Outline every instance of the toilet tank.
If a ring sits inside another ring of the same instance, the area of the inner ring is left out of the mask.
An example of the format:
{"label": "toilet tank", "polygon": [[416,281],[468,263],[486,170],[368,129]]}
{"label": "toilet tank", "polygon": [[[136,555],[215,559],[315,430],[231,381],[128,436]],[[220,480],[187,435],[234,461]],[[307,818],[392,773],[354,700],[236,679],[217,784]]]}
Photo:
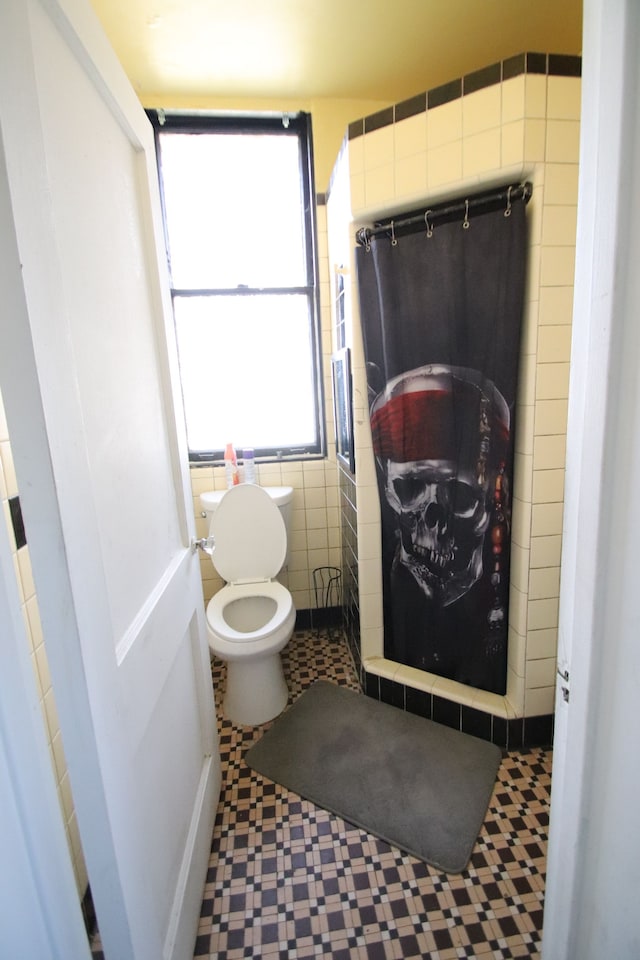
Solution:
{"label": "toilet tank", "polygon": [[[293,490],[292,486],[266,486],[262,487],[271,497],[279,508],[285,523],[287,543],[287,548],[284,565],[288,566],[290,554],[291,528]],[[208,519],[210,530],[212,516],[226,490],[204,492],[200,496],[200,504]]]}

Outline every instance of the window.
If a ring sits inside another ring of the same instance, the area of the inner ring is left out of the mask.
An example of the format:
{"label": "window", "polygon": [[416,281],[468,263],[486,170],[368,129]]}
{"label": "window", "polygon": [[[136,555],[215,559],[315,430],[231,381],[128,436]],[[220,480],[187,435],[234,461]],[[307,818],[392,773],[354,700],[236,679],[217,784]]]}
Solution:
{"label": "window", "polygon": [[303,114],[287,117],[234,118],[150,113],[156,136],[174,314],[190,460],[197,462],[221,461],[226,443],[255,449],[257,458],[298,458],[324,455],[322,386],[318,316],[310,116]]}

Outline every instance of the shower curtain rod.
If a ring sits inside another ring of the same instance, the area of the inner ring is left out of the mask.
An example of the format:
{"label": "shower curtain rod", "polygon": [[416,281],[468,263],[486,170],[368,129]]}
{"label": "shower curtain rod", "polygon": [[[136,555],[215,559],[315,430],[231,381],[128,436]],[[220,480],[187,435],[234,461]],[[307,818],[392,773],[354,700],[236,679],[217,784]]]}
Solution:
{"label": "shower curtain rod", "polygon": [[511,202],[522,199],[526,204],[532,195],[532,183],[528,181],[510,185],[492,192],[427,209],[424,213],[408,216],[397,220],[390,218],[385,222],[378,224],[372,228],[367,227],[361,228],[356,232],[356,243],[369,248],[371,240],[382,236],[395,238],[395,231],[408,227],[423,225],[429,233],[436,220],[463,213],[466,219],[470,211],[488,205],[505,204],[505,215],[509,215]]}

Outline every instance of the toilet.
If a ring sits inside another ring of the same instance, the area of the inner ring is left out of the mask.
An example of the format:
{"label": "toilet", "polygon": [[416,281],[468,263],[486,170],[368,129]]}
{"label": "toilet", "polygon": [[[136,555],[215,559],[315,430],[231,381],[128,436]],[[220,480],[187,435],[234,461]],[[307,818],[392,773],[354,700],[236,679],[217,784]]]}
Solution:
{"label": "toilet", "polygon": [[227,663],[227,685],[222,707],[225,717],[240,725],[259,725],[277,716],[287,704],[288,694],[280,654],[293,633],[296,613],[290,591],[275,579],[285,562],[288,554],[288,539],[284,516],[290,513],[293,488],[263,488],[253,484],[240,484],[222,493],[201,494],[201,503],[210,519],[209,532],[214,542],[212,562],[226,584],[208,603],[206,613],[209,644],[212,654]]}

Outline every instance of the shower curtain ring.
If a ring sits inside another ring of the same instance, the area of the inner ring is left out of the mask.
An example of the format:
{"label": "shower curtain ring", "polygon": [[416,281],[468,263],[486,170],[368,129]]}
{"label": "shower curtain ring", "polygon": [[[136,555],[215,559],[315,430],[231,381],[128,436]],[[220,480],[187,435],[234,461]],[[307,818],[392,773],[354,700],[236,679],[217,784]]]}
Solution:
{"label": "shower curtain ring", "polygon": [[371,251],[371,243],[370,238],[368,234],[367,228],[364,228],[363,232],[364,244],[366,253]]}
{"label": "shower curtain ring", "polygon": [[465,215],[464,220],[462,225],[464,229],[469,229],[470,223],[468,216],[469,205],[469,201],[467,198],[465,201]]}
{"label": "shower curtain ring", "polygon": [[433,225],[429,221],[429,216],[432,212],[431,210],[427,210],[424,215],[425,224],[426,228],[426,237],[431,238],[433,234]]}
{"label": "shower curtain ring", "polygon": [[511,216],[511,196],[512,186],[509,186],[507,193],[507,206],[504,212],[504,218]]}
{"label": "shower curtain ring", "polygon": [[394,223],[393,219],[391,222],[391,245],[393,246],[397,246],[398,242],[395,236]]}

